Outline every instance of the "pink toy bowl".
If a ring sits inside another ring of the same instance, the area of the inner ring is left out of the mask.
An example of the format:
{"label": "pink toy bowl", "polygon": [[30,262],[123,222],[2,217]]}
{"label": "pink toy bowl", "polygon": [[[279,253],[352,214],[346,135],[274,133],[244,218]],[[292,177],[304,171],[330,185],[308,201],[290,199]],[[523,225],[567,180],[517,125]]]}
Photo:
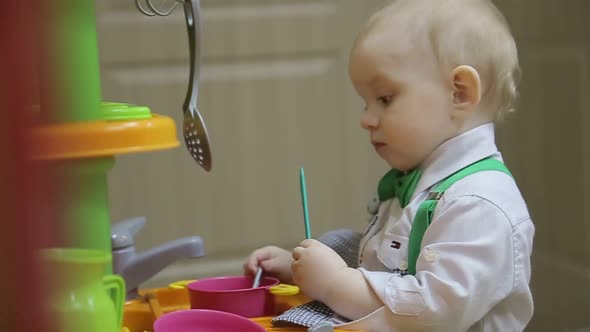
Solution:
{"label": "pink toy bowl", "polygon": [[239,276],[230,276],[228,277],[218,277],[202,279],[189,283],[187,287],[189,295],[190,305],[191,309],[204,309],[217,310],[235,314],[248,318],[274,315],[274,296],[270,293],[269,288],[279,284],[279,280],[271,277],[263,277],[260,282],[260,287],[256,288],[251,288],[253,277]]}
{"label": "pink toy bowl", "polygon": [[266,332],[263,327],[250,320],[240,316],[220,311],[206,310],[199,309],[199,310],[192,309],[190,310],[183,310],[171,312],[163,315],[154,322],[154,331],[157,332],[250,332]]}

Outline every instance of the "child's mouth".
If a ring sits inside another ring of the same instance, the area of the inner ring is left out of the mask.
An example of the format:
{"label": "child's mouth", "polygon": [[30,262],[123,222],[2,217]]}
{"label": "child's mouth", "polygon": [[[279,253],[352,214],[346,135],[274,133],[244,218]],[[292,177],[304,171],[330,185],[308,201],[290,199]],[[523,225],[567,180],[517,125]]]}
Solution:
{"label": "child's mouth", "polygon": [[387,145],[384,143],[377,142],[373,142],[372,145],[373,145],[375,150],[377,151],[384,147],[385,146]]}

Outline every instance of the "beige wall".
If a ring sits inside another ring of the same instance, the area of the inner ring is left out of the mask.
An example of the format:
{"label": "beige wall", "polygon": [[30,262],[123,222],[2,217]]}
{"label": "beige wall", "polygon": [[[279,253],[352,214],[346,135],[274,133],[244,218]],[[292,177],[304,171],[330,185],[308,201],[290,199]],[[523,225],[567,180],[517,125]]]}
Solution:
{"label": "beige wall", "polygon": [[[177,278],[239,273],[241,260],[250,250],[268,243],[291,247],[304,236],[298,187],[298,167],[306,167],[313,234],[317,235],[335,227],[363,227],[365,199],[386,167],[374,156],[357,122],[361,105],[346,77],[347,52],[355,31],[382,0],[344,0],[337,1],[203,0],[205,26],[203,80],[199,105],[210,132],[214,162],[212,173],[202,171],[182,147],[174,150],[120,157],[110,176],[111,215],[114,221],[137,215],[148,216],[148,225],[136,236],[140,250],[186,235],[200,235],[206,240],[207,258],[176,263],[146,284],[155,286]],[[590,160],[590,24],[585,21],[590,9],[588,0],[504,0],[496,2],[505,12],[515,31],[524,72],[520,110],[500,129],[498,142],[524,193],[537,226],[532,283],[536,301],[536,314],[529,331],[564,331],[590,326],[590,212],[586,206],[590,177],[587,172]],[[152,111],[180,119],[188,72],[186,37],[180,8],[169,18],[147,18],[138,14],[130,1],[97,0],[103,91],[104,100],[131,102],[150,106]]]}

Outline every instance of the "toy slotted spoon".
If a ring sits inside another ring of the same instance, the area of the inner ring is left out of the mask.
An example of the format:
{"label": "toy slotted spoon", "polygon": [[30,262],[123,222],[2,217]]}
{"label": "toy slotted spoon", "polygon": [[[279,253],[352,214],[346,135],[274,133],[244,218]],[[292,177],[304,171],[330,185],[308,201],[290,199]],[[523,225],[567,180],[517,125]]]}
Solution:
{"label": "toy slotted spoon", "polygon": [[[172,6],[164,10],[159,9],[149,0],[135,0],[136,7],[143,14],[147,16],[166,16],[170,15],[179,2],[183,3],[186,21],[189,46],[190,66],[190,73],[187,91],[183,106],[183,135],[185,143],[190,154],[201,167],[207,171],[211,170],[212,159],[207,130],[203,119],[197,108],[198,90],[200,72],[201,50],[201,35],[200,8],[199,0],[175,0]],[[141,1],[146,3],[148,8],[143,7]]]}
{"label": "toy slotted spoon", "polygon": [[190,154],[201,167],[207,171],[211,171],[212,161],[207,130],[202,117],[197,108],[199,78],[200,74],[201,45],[200,12],[199,0],[184,0],[183,4],[186,20],[190,57],[190,74],[187,92],[183,106],[183,134],[186,145]]}

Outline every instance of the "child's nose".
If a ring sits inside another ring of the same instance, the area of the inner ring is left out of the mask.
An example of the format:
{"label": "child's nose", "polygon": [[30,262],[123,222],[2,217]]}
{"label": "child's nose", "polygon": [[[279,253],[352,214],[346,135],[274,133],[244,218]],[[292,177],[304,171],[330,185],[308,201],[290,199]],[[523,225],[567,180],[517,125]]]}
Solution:
{"label": "child's nose", "polygon": [[361,127],[367,130],[371,130],[377,128],[379,124],[379,119],[372,111],[368,110],[362,113],[360,121]]}

